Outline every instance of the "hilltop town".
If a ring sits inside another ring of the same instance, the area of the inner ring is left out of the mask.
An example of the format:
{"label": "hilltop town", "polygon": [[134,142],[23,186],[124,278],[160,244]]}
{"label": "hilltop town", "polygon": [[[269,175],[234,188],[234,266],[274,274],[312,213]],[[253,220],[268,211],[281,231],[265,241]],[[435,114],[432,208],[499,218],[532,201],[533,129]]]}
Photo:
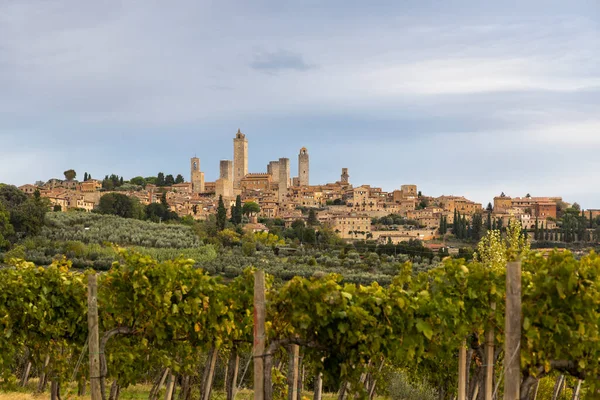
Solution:
{"label": "hilltop town", "polygon": [[[501,192],[487,207],[461,196],[447,196],[431,197],[420,192],[416,184],[405,184],[390,192],[367,185],[354,186],[351,182],[348,168],[341,168],[340,180],[334,182],[317,184],[310,181],[310,158],[308,149],[304,147],[299,150],[297,175],[292,176],[290,158],[282,158],[267,163],[265,171],[248,172],[248,138],[239,129],[233,140],[233,160],[220,160],[219,177],[213,181],[207,181],[198,157],[190,158],[190,178],[186,182],[181,174],[175,178],[161,174],[155,181],[137,177],[127,181],[113,175],[102,180],[93,179],[86,172],[82,181],[76,180],[72,170],[65,172],[65,178],[21,186],[20,190],[30,195],[37,191],[52,204],[54,211],[84,210],[89,212],[98,207],[101,197],[109,193],[116,192],[135,198],[143,205],[166,201],[171,212],[181,217],[190,217],[196,220],[205,220],[216,213],[221,198],[229,214],[238,197],[244,203],[256,203],[259,211],[250,216],[246,227],[256,232],[269,230],[261,221],[278,218],[288,228],[297,220],[308,220],[311,208],[320,225],[329,226],[340,238],[348,241],[371,240],[381,243],[397,243],[416,239],[426,242],[445,238],[451,225],[455,237],[479,239],[480,230],[508,226],[510,219],[517,219],[525,231],[535,231],[535,239],[560,241],[565,239],[557,229],[558,214],[569,207],[560,197],[511,197]],[[592,229],[592,223],[600,214],[600,209],[578,210],[590,224],[573,235],[570,241],[598,240]]]}

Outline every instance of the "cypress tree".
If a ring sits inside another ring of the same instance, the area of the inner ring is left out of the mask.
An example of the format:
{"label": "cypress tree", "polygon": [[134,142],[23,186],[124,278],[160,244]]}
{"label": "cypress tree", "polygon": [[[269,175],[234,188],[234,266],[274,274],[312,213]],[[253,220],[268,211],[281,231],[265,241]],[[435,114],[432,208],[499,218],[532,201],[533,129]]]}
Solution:
{"label": "cypress tree", "polygon": [[534,240],[538,240],[539,236],[538,237],[539,231],[538,224],[538,220],[536,217],[536,220],[534,232]]}
{"label": "cypress tree", "polygon": [[455,236],[457,235],[458,217],[456,208],[454,211],[453,228],[453,232]]}
{"label": "cypress tree", "polygon": [[491,212],[488,212],[487,215],[487,230],[491,230],[492,228]]}
{"label": "cypress tree", "polygon": [[225,208],[222,196],[221,194],[219,197],[217,212],[217,217],[216,224],[217,222],[217,227],[220,231],[224,230],[226,225],[227,219],[227,215],[226,208]]}
{"label": "cypress tree", "polygon": [[232,222],[237,225],[242,223],[242,218],[243,214],[242,209],[242,204],[241,197],[239,194],[236,198],[236,202],[232,209]]}

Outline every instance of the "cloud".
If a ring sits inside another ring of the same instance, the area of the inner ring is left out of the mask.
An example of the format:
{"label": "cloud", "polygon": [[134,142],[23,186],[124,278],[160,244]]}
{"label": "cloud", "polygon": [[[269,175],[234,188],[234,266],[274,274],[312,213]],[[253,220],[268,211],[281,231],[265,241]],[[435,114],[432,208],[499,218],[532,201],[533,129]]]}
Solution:
{"label": "cloud", "polygon": [[272,73],[287,70],[304,71],[315,68],[315,66],[307,64],[301,55],[280,49],[274,52],[259,52],[254,55],[254,60],[249,64],[253,69]]}
{"label": "cloud", "polygon": [[[113,173],[128,176],[187,172],[188,158],[197,152],[209,181],[218,175],[218,160],[231,158],[231,140],[238,127],[249,136],[251,170],[261,172],[269,160],[287,156],[294,160],[300,147],[307,146],[311,155],[313,183],[338,180],[341,167],[350,167],[353,183],[370,183],[391,190],[408,181],[421,185],[425,193],[468,194],[483,202],[498,189],[523,193],[577,195],[580,202],[599,200],[600,195],[579,193],[569,182],[570,175],[592,183],[599,166],[595,156],[599,148],[600,64],[597,3],[585,1],[533,0],[508,5],[468,0],[437,4],[435,10],[425,2],[294,1],[224,2],[179,1],[176,8],[156,0],[107,0],[100,5],[72,0],[27,0],[0,3],[0,145],[16,151],[0,150],[0,180],[23,184],[42,174],[59,175],[69,167],[98,176]],[[35,159],[41,160],[43,167],[32,167]]]}

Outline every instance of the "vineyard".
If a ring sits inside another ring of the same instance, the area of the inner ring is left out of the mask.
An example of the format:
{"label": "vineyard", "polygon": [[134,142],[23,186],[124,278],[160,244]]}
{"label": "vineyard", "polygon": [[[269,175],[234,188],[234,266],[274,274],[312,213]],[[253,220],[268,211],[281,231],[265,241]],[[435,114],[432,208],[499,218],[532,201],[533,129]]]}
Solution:
{"label": "vineyard", "polygon": [[[168,400],[177,392],[180,399],[209,399],[219,379],[228,399],[233,399],[239,386],[252,387],[252,360],[259,356],[264,369],[265,400],[275,399],[309,390],[319,400],[322,391],[337,392],[339,400],[350,397],[373,398],[377,393],[393,395],[384,375],[400,371],[409,382],[423,382],[434,389],[438,399],[451,399],[457,394],[458,356],[462,343],[467,343],[467,398],[483,398],[486,366],[493,365],[491,383],[495,398],[503,395],[502,374],[506,361],[503,353],[504,333],[506,261],[518,256],[522,261],[521,399],[532,399],[538,392],[539,379],[550,375],[579,384],[583,395],[595,396],[600,356],[600,259],[594,252],[578,260],[570,253],[553,253],[546,257],[528,251],[521,241],[505,242],[492,234],[482,243],[476,261],[446,259],[441,266],[415,275],[407,262],[388,286],[343,283],[340,274],[320,274],[310,277],[297,277],[277,285],[272,276],[266,275],[266,346],[263,354],[251,356],[254,324],[254,270],[250,268],[226,283],[194,266],[194,261],[182,258],[162,261],[131,251],[122,251],[122,261],[98,276],[97,303],[99,316],[101,373],[91,379],[100,379],[103,398],[118,399],[120,390],[140,382],[152,382],[149,398],[155,400],[163,386]],[[40,391],[49,383],[53,400],[74,381],[82,394],[89,382],[87,304],[88,272],[73,271],[67,261],[56,261],[45,269],[24,261],[0,270],[0,374],[3,386],[38,376]]]}

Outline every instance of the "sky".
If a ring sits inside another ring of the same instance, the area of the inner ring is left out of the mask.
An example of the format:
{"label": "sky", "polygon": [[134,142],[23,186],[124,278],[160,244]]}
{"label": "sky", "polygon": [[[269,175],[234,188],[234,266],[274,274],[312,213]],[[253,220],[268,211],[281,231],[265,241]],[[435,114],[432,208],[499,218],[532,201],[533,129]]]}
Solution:
{"label": "sky", "polygon": [[460,195],[485,204],[503,191],[510,196],[559,196],[588,208],[600,208],[600,191],[597,187],[600,167],[600,3],[596,0],[445,1],[265,0],[244,1],[158,0],[0,0],[0,181],[18,185],[58,177],[72,167],[81,179],[86,171],[96,179],[112,173],[129,177],[180,173],[189,179],[189,158],[198,155],[208,182],[217,179],[220,159],[233,159],[232,140],[239,127],[249,140],[249,172],[264,172],[269,161],[290,157],[292,172],[296,172],[299,148],[307,147],[310,157],[311,184],[336,182],[345,166],[354,185],[369,184],[389,191],[413,183],[426,195]]}

